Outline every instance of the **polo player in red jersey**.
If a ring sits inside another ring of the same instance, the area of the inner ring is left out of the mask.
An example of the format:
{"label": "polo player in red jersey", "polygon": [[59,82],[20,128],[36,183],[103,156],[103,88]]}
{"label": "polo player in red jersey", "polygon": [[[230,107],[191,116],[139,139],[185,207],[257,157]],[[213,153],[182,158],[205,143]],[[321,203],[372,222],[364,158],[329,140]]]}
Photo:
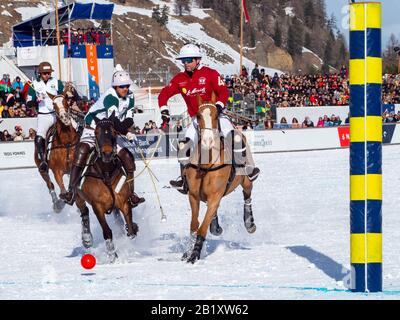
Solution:
{"label": "polo player in red jersey", "polygon": [[[167,104],[169,98],[177,94],[181,94],[186,104],[189,115],[192,119],[191,123],[187,128],[184,140],[179,142],[179,151],[178,160],[181,166],[181,179],[170,181],[171,186],[184,194],[188,194],[188,188],[184,172],[185,166],[189,163],[190,147],[197,144],[198,140],[196,115],[199,109],[198,100],[199,95],[203,101],[211,101],[212,94],[215,93],[218,99],[215,104],[218,110],[221,134],[226,138],[233,135],[235,130],[228,117],[223,114],[227,102],[229,97],[229,92],[224,82],[217,71],[211,68],[200,65],[202,54],[199,47],[194,44],[186,44],[181,49],[179,54],[176,59],[181,61],[184,66],[184,71],[177,74],[170,82],[159,94],[158,101],[163,121],[167,121],[170,116]],[[252,182],[258,177],[260,170],[255,166],[250,152],[246,152],[246,143],[242,140],[237,143],[243,137],[235,134],[235,146],[241,146],[233,150],[234,154],[239,153],[245,157],[244,171]],[[237,168],[244,166],[235,161],[236,156],[233,156],[233,165]]]}

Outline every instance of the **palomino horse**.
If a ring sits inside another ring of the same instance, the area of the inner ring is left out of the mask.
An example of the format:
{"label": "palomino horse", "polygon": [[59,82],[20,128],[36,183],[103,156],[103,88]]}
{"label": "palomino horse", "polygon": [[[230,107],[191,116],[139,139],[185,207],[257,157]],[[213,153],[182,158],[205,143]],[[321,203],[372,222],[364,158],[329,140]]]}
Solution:
{"label": "palomino horse", "polygon": [[[182,260],[193,263],[200,258],[200,254],[206,237],[207,231],[212,221],[216,224],[213,231],[218,230],[215,234],[219,235],[222,231],[218,224],[217,216],[217,212],[221,199],[233,191],[240,185],[242,186],[245,203],[244,208],[244,225],[249,233],[255,232],[256,226],[254,223],[251,206],[251,194],[253,185],[247,175],[236,174],[231,181],[230,178],[233,168],[231,157],[232,151],[232,142],[227,140],[221,142],[218,120],[218,112],[215,104],[216,98],[213,93],[212,102],[204,104],[199,96],[199,110],[197,115],[199,134],[199,142],[194,154],[195,155],[197,164],[190,163],[185,169],[189,190],[189,199],[192,212],[191,226],[190,227],[193,249],[187,252],[183,255]],[[198,219],[200,204],[200,200],[207,203],[207,210],[201,226]],[[242,143],[243,136],[238,132],[233,139]],[[208,157],[207,161],[201,161],[204,154]]]}
{"label": "palomino horse", "polygon": [[[66,192],[63,180],[63,176],[70,173],[74,153],[76,144],[79,142],[79,136],[74,126],[74,122],[70,115],[70,104],[68,100],[71,90],[71,86],[66,86],[62,94],[60,95],[54,96],[48,93],[49,97],[53,100],[54,110],[57,119],[55,125],[50,128],[47,134],[46,141],[47,141],[46,146],[48,157],[48,166],[52,171],[55,179],[60,189],[61,194]],[[53,210],[57,213],[61,212],[65,205],[64,201],[58,198],[56,193],[48,171],[46,172],[39,172],[46,183],[53,202]],[[34,160],[38,168],[40,164],[40,160],[38,158],[36,151]]]}
{"label": "palomino horse", "polygon": [[136,237],[138,230],[138,225],[132,221],[132,206],[128,200],[130,192],[129,186],[125,181],[125,176],[123,171],[121,162],[117,156],[116,147],[116,138],[118,133],[116,127],[120,125],[130,127],[133,123],[128,124],[115,118],[113,114],[110,118],[101,120],[94,118],[96,125],[95,133],[96,141],[96,150],[91,154],[88,166],[84,173],[76,194],[76,203],[81,213],[82,223],[82,240],[83,246],[87,248],[92,246],[93,242],[93,238],[90,230],[89,211],[85,203],[86,202],[90,204],[100,224],[103,231],[103,236],[106,243],[106,250],[110,263],[114,262],[118,256],[112,238],[112,232],[106,221],[106,214],[118,210],[123,214],[126,224],[127,236],[133,239]]}

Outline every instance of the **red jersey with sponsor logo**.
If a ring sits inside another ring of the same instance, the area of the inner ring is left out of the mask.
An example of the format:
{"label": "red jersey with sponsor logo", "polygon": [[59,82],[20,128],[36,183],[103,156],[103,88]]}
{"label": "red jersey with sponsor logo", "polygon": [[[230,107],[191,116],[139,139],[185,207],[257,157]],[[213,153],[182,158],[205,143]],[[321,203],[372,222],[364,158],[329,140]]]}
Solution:
{"label": "red jersey with sponsor logo", "polygon": [[158,99],[159,107],[165,106],[171,97],[177,94],[181,94],[187,104],[188,112],[191,117],[196,115],[199,108],[197,98],[199,94],[203,101],[211,101],[212,93],[214,91],[217,97],[217,101],[222,102],[225,106],[229,97],[229,92],[224,82],[217,71],[207,67],[202,66],[194,71],[191,78],[186,72],[180,72],[171,80],[169,85],[163,88],[159,95]]}

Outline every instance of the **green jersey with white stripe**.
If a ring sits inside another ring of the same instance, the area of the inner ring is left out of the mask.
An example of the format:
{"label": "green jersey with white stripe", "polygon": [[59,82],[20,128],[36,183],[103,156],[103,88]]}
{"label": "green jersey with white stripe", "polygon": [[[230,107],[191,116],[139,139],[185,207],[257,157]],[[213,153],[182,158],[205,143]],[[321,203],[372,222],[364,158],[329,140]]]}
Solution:
{"label": "green jersey with white stripe", "polygon": [[97,117],[98,119],[109,118],[115,110],[115,115],[118,119],[122,121],[127,118],[133,118],[134,108],[134,98],[128,96],[124,98],[119,97],[115,89],[112,87],[107,90],[89,110],[85,118],[85,123],[91,127],[95,128],[94,118]]}

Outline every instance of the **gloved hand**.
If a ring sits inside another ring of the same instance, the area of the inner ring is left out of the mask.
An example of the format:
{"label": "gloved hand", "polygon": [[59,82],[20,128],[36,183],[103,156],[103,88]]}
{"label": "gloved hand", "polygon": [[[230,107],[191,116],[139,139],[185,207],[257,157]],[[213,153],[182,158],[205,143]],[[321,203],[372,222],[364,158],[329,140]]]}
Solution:
{"label": "gloved hand", "polygon": [[169,110],[165,109],[166,110],[161,111],[161,117],[163,121],[164,122],[169,122],[170,118]]}
{"label": "gloved hand", "polygon": [[218,111],[218,115],[222,114],[225,109],[224,105],[220,102],[218,102],[214,105],[216,105]]}

